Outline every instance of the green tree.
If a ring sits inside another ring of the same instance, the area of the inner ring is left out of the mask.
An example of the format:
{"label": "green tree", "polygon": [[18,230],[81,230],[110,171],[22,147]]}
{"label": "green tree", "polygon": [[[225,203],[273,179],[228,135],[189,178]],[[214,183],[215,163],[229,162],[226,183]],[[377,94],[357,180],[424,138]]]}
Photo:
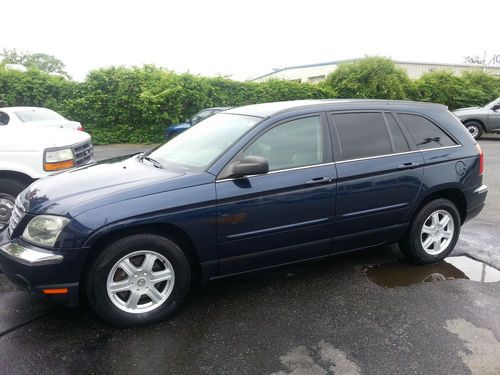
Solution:
{"label": "green tree", "polygon": [[27,68],[36,68],[43,72],[60,74],[67,78],[71,78],[65,70],[65,64],[60,60],[54,56],[43,53],[31,53],[19,51],[15,49],[6,49],[4,48],[0,55],[2,65],[9,64],[19,64],[24,66]]}
{"label": "green tree", "polygon": [[321,85],[324,89],[329,90],[331,94],[341,98],[369,98],[392,99],[406,99],[411,95],[412,89],[412,84],[407,74],[404,70],[397,67],[390,59],[381,57],[366,57],[366,58],[356,61],[339,65],[337,69],[329,75]]}

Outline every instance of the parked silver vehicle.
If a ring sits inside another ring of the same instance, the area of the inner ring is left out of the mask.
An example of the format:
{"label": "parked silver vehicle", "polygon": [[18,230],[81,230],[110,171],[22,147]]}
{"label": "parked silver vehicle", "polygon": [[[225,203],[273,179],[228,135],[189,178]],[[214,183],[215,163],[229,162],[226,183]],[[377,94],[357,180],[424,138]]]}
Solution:
{"label": "parked silver vehicle", "polygon": [[470,133],[475,139],[479,139],[484,132],[495,133],[500,133],[500,98],[498,98],[482,107],[474,107],[458,109],[452,113],[466,126],[466,127]]}

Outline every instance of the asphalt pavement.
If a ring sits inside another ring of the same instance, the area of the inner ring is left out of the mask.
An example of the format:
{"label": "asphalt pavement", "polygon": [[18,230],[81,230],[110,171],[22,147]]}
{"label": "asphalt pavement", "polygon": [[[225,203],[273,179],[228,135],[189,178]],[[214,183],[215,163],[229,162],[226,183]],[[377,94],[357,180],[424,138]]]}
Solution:
{"label": "asphalt pavement", "polygon": [[[69,309],[45,303],[16,288],[0,274],[0,374],[44,373],[65,374],[99,373],[120,374],[140,373],[189,374],[273,374],[277,375],[370,374],[500,374],[500,282],[487,283],[461,279],[444,280],[436,276],[435,268],[421,268],[415,278],[430,281],[392,288],[379,286],[364,274],[368,266],[393,262],[401,257],[397,246],[386,246],[351,254],[260,273],[220,280],[193,288],[185,304],[172,319],[152,326],[132,329],[119,329],[104,324],[85,306]],[[496,265],[497,235],[500,223],[500,137],[492,136],[480,141],[485,153],[485,182],[490,186],[487,206],[476,220],[464,226],[463,237],[457,245],[456,254],[467,254]],[[141,151],[149,146],[96,146],[97,158],[123,155]]]}

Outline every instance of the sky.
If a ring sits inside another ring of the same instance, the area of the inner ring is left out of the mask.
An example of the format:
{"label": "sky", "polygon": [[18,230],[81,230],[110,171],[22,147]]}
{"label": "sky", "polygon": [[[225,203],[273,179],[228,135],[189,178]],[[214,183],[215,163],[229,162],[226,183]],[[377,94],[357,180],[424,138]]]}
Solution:
{"label": "sky", "polygon": [[295,0],[282,1],[168,0],[117,1],[113,0],[3,0],[0,36],[0,48],[15,48],[22,51],[47,53],[55,56],[65,62],[68,73],[78,80],[83,80],[89,70],[114,65],[134,65],[153,64],[178,72],[187,72],[209,76],[224,75],[240,81],[270,72],[274,68],[375,55],[384,56],[399,60],[430,62],[462,63],[464,56],[487,54],[488,58],[500,53],[498,6],[495,1],[474,0],[450,1],[430,0],[399,1],[377,0],[368,1],[354,0],[339,1]]}

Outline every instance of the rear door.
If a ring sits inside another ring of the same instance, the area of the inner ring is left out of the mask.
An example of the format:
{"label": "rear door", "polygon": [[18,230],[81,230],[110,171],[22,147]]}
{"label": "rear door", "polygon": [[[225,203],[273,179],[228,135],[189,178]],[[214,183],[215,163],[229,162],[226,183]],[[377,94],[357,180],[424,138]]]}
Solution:
{"label": "rear door", "polygon": [[402,130],[390,112],[366,112],[330,113],[329,117],[332,128],[332,139],[338,177],[335,222],[334,252],[374,245],[383,243],[389,239],[406,219],[408,213],[421,187],[423,158],[417,150],[411,148]]}
{"label": "rear door", "polygon": [[233,161],[234,162],[247,155],[262,156],[268,160],[270,170],[267,174],[235,179],[220,178],[216,183],[217,201],[217,232],[220,255],[220,270],[222,274],[229,274],[328,255],[332,244],[336,173],[332,160],[330,137],[325,114],[315,114],[299,118],[289,119],[274,125],[252,141],[247,146]]}

